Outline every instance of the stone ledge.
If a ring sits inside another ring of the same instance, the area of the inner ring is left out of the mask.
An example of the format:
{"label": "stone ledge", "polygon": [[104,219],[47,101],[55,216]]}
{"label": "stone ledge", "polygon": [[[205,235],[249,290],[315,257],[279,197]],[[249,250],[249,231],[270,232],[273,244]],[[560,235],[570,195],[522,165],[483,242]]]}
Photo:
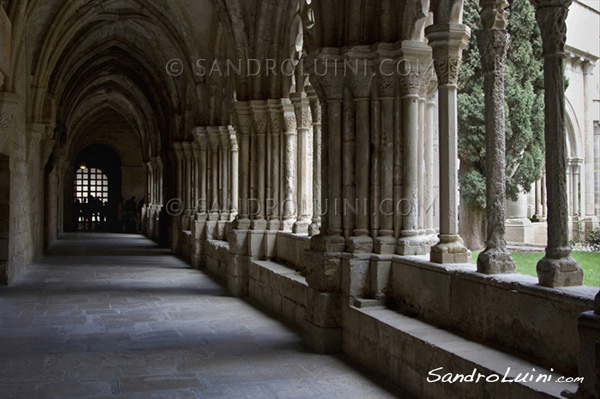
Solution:
{"label": "stone ledge", "polygon": [[579,339],[577,329],[577,317],[583,312],[593,309],[594,296],[598,289],[593,287],[574,287],[554,289],[538,286],[536,278],[519,274],[487,275],[476,273],[474,265],[438,265],[414,258],[394,257],[392,264],[391,284],[396,310],[442,328],[455,331],[478,341],[497,344],[504,348],[525,354],[536,362],[566,374],[576,374],[579,356]]}
{"label": "stone ledge", "polygon": [[462,264],[448,265],[438,264],[414,257],[405,257],[393,255],[393,263],[400,263],[410,266],[414,266],[436,272],[449,274],[453,277],[463,278],[473,281],[483,283],[500,288],[504,288],[521,292],[553,300],[566,300],[581,306],[593,308],[594,298],[598,291],[598,287],[584,286],[552,288],[540,286],[536,277],[525,275],[518,273],[490,275],[481,274],[476,271],[476,265],[466,264]]}
{"label": "stone ledge", "polygon": [[[577,390],[577,383],[537,382],[487,383],[428,383],[427,378],[429,371],[441,367],[445,368],[436,373],[442,375],[449,373],[470,375],[474,369],[485,375],[497,374],[502,377],[506,374],[508,379],[513,379],[520,373],[529,373],[537,376],[541,374],[552,374],[554,382],[560,375],[511,355],[465,339],[442,329],[382,307],[373,307],[359,308],[353,306],[348,309],[348,324],[357,324],[360,328],[348,325],[344,327],[345,354],[362,361],[412,393],[424,398],[456,398],[463,397],[464,392],[481,391],[487,393],[487,397],[508,397],[512,399],[551,398],[561,398],[561,392],[565,390]],[[422,349],[429,352],[430,356],[418,356]],[[512,368],[507,374],[507,367]],[[381,355],[387,351],[387,356]],[[356,349],[359,353],[353,353]]]}

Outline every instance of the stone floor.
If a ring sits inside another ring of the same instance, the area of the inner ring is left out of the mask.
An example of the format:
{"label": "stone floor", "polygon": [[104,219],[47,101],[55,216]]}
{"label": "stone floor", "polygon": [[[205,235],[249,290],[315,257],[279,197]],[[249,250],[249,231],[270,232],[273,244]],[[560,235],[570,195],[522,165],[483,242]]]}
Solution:
{"label": "stone floor", "polygon": [[158,398],[162,399],[207,398],[280,398],[367,399],[407,397],[394,388],[358,367],[343,356],[316,355],[303,346],[300,334],[246,301],[227,296],[225,290],[204,273],[190,269],[186,264],[141,236],[98,234],[71,234],[60,240],[30,272],[8,288],[0,288],[0,399],[64,398]]}

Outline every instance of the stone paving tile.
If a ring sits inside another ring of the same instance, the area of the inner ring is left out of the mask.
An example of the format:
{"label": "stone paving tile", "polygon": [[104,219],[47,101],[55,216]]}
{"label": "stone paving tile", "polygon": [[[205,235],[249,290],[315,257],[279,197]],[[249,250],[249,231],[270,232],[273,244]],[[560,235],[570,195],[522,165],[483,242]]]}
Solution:
{"label": "stone paving tile", "polygon": [[82,398],[101,399],[305,399],[372,399],[405,397],[395,388],[358,367],[342,355],[330,356],[314,354],[305,347],[299,333],[247,301],[227,296],[225,289],[204,273],[190,269],[188,265],[141,236],[106,234],[71,234],[58,241],[44,258],[10,288],[0,288],[0,399]]}

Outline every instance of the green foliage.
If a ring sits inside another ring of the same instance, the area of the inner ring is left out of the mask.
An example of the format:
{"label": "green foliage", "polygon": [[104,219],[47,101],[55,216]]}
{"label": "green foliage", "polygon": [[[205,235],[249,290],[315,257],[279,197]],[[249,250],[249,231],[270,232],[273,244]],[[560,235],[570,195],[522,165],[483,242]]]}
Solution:
{"label": "green foliage", "polygon": [[[544,117],[542,44],[533,9],[528,0],[514,0],[511,5],[508,28],[511,36],[505,68],[506,155],[507,196],[515,201],[521,188],[528,192],[533,183],[540,178],[544,159]],[[476,38],[481,29],[479,14],[478,1],[465,1],[464,22],[472,28],[473,36],[463,54],[464,62],[461,68],[458,100],[459,112],[459,154],[462,164],[460,178],[462,200],[468,205],[481,209],[485,208],[485,119],[483,77],[481,66],[481,59]]]}
{"label": "green foliage", "polygon": [[587,239],[590,249],[595,252],[600,252],[600,228],[598,228],[588,234],[588,239]]}

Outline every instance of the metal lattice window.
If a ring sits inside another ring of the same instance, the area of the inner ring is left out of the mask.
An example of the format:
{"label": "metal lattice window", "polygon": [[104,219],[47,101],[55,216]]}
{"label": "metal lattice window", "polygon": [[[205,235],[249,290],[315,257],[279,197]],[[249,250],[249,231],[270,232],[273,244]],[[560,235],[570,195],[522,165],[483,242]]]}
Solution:
{"label": "metal lattice window", "polygon": [[92,168],[87,169],[79,169],[76,174],[75,183],[76,190],[75,197],[77,199],[82,203],[86,203],[89,195],[90,195],[104,203],[108,201],[108,178],[100,169]]}

